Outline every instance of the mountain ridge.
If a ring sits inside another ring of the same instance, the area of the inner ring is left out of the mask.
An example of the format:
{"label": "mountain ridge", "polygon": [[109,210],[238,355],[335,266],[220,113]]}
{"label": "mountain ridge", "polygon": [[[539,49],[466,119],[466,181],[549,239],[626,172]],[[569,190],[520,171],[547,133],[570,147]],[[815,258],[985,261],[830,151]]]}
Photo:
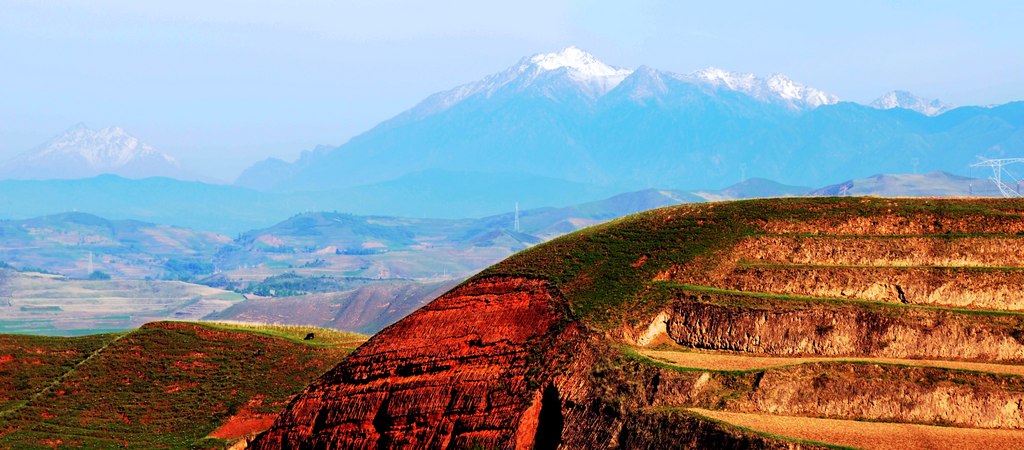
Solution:
{"label": "mountain ridge", "polygon": [[711,68],[684,75],[643,66],[635,70],[613,67],[576,48],[561,52],[535,55],[483,79],[432,95],[416,105],[335,148],[304,153],[296,162],[273,161],[251,168],[240,178],[247,186],[280,193],[366,184],[432,169],[477,172],[509,171],[606,186],[623,192],[658,186],[684,190],[731,183],[746,174],[790,184],[823,185],[836,179],[905,172],[919,164],[927,171],[963,172],[979,153],[992,157],[1023,142],[1019,132],[1024,126],[1012,103],[992,108],[958,108],[934,116],[904,109],[884,109],[852,103],[779,74],[763,77]]}
{"label": "mountain ridge", "polygon": [[900,90],[896,90],[885,94],[867,105],[879,109],[892,109],[897,108],[906,109],[918,112],[927,116],[934,116],[942,114],[955,108],[954,106],[943,102],[937,99],[928,99],[917,96],[909,92]]}

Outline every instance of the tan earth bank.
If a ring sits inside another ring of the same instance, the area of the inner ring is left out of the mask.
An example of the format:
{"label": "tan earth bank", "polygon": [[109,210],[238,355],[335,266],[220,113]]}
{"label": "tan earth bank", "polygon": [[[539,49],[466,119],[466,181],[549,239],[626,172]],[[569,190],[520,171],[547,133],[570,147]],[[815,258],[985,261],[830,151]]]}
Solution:
{"label": "tan earth bank", "polygon": [[832,443],[852,448],[871,448],[881,450],[911,450],[984,448],[990,450],[1011,450],[1020,448],[1024,433],[1016,430],[988,430],[907,424],[899,424],[770,415],[735,413],[697,409],[689,410],[709,418],[752,429],[791,436],[807,440]]}

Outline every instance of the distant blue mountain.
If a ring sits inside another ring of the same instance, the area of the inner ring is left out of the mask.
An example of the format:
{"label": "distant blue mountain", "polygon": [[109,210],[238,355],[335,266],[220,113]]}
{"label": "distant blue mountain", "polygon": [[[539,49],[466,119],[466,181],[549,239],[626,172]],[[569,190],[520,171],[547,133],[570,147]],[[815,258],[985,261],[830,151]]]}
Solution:
{"label": "distant blue mountain", "polygon": [[70,211],[80,211],[114,219],[131,219],[182,226],[232,235],[250,229],[267,227],[287,217],[306,211],[340,211],[357,214],[450,219],[493,215],[513,210],[517,202],[524,208],[571,205],[599,199],[615,194],[606,188],[531,175],[500,173],[489,174],[428,171],[369,185],[315,192],[267,193],[245,188],[163,178],[129,179],[108,175],[72,180],[0,180],[0,219],[22,219]]}
{"label": "distant blue mountain", "polygon": [[275,161],[256,165],[239,178],[239,185],[280,192],[341,188],[377,182],[428,170],[521,173],[608,187],[621,192],[651,188],[718,188],[749,177],[761,177],[792,185],[814,186],[876,174],[942,171],[965,174],[978,155],[999,156],[1024,148],[1024,103],[1018,102],[990,108],[961,107],[931,117],[906,108],[914,105],[890,102],[872,107],[839,101],[836,97],[777,75],[765,78],[710,69],[683,75],[643,67],[633,70],[611,67],[580,50],[571,48],[561,52],[534,56],[480,81],[430,96],[424,102],[338,147],[307,152],[294,163]]}
{"label": "distant blue mountain", "polygon": [[86,212],[111,219],[129,219],[174,225],[231,234],[271,223],[290,214],[284,203],[278,197],[242,188],[163,178],[128,179],[113,175],[103,175],[91,178],[66,180],[0,180],[0,219],[22,219],[70,211]]}

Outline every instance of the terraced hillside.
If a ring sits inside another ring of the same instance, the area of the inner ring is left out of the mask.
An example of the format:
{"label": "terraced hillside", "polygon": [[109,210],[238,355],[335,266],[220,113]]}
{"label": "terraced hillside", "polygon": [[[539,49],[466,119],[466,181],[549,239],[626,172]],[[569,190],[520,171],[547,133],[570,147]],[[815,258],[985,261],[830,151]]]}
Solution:
{"label": "terraced hillside", "polygon": [[[283,327],[181,322],[158,322],[127,333],[94,335],[74,338],[0,335],[0,448],[42,448],[65,447],[106,448],[219,448],[269,426],[275,414],[303,387],[342,359],[364,337],[347,333],[304,327]],[[316,335],[312,341],[302,341],[309,331]]]}
{"label": "terraced hillside", "polygon": [[816,448],[839,446],[877,448],[1018,448],[1024,436],[1024,202],[1008,200],[901,200],[870,198],[821,198],[760,200],[680,206],[646,212],[574,233],[524,251],[494,266],[377,335],[294,400],[269,430],[256,439],[253,448],[385,447],[412,448]]}

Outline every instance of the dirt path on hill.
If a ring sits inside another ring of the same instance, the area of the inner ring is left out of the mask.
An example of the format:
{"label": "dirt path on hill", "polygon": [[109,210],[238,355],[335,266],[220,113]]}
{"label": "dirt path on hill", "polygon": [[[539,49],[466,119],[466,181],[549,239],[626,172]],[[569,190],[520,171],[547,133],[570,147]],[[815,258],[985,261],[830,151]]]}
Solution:
{"label": "dirt path on hill", "polygon": [[[710,370],[723,370],[727,371],[764,369],[790,365],[824,362],[861,362],[955,369],[1024,376],[1024,365],[1018,365],[956,361],[878,358],[845,357],[839,358],[815,357],[766,357],[724,353],[689,351],[660,351],[639,349],[639,353],[656,361],[663,362],[682,367]],[[1024,449],[1024,443],[1020,446]]]}
{"label": "dirt path on hill", "polygon": [[850,447],[878,450],[956,449],[987,449],[1000,450],[1021,449],[1024,445],[1024,431],[1010,430],[962,428],[895,423],[872,422],[725,412],[700,409],[688,409],[695,414],[757,431],[794,438]]}
{"label": "dirt path on hill", "polygon": [[25,407],[31,406],[35,401],[61,384],[77,370],[82,367],[95,357],[100,354],[113,344],[130,333],[119,333],[117,334],[112,334],[112,339],[101,346],[63,373],[56,377],[51,383],[34,393],[26,400],[22,403],[6,410],[0,411],[0,418],[9,415]]}

